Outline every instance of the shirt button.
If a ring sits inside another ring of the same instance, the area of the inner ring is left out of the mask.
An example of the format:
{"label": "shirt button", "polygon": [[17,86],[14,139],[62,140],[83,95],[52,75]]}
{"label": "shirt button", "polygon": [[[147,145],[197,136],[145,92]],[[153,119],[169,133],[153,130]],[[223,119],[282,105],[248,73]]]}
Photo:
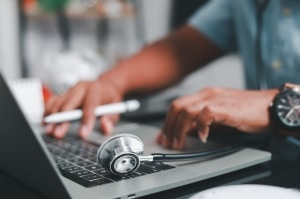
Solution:
{"label": "shirt button", "polygon": [[283,10],[282,11],[285,16],[290,16],[292,12],[293,11],[289,8],[283,8]]}
{"label": "shirt button", "polygon": [[279,71],[282,67],[282,62],[279,60],[274,60],[272,63],[272,67],[274,71]]}

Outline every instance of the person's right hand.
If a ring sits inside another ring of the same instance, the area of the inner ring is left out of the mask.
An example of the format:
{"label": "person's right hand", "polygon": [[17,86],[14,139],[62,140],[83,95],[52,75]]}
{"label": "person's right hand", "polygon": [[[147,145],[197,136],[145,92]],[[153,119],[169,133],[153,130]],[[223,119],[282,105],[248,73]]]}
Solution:
{"label": "person's right hand", "polygon": [[[92,130],[94,126],[95,120],[94,110],[98,105],[110,103],[117,102],[122,100],[122,95],[115,86],[107,82],[99,80],[94,81],[82,81],[78,83],[72,88],[63,94],[59,96],[55,96],[49,99],[45,107],[44,117],[51,114],[59,112],[71,110],[81,108],[83,111],[83,115],[80,126],[79,130],[79,134],[81,138],[86,138]],[[63,138],[66,134],[68,130],[70,125],[68,122],[57,124],[46,124],[46,130],[47,134],[51,135],[57,138]],[[117,115],[110,115],[108,116],[104,116],[100,118],[100,127],[103,133],[108,133],[112,132],[114,123],[118,120],[119,116]]]}

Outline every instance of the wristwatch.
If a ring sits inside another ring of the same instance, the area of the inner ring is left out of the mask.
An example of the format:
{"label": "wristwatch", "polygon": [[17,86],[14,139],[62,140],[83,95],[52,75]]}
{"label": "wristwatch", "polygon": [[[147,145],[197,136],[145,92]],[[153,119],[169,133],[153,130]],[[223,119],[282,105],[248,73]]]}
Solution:
{"label": "wristwatch", "polygon": [[275,97],[270,106],[271,112],[271,117],[272,121],[277,128],[280,128],[277,130],[292,131],[300,131],[300,85],[291,84],[289,83],[285,83],[282,87],[281,85],[280,91]]}

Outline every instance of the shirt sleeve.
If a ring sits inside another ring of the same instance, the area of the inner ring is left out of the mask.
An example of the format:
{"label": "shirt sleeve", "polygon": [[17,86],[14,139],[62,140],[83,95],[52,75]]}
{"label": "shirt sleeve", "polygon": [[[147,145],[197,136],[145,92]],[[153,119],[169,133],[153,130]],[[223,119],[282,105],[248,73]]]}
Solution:
{"label": "shirt sleeve", "polygon": [[204,6],[199,9],[189,20],[188,24],[195,28],[205,35],[210,39],[218,46],[222,49],[226,51],[236,51],[236,43],[234,31],[233,9],[233,5],[234,1],[232,0],[212,0]]}

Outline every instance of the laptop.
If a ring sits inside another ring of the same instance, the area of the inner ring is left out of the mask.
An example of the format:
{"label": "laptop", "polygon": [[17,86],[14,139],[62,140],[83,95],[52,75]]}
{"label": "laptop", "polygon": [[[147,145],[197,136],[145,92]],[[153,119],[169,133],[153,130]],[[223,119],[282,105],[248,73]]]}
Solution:
{"label": "laptop", "polygon": [[[95,160],[97,149],[108,137],[98,132],[92,132],[88,139],[84,141],[77,138],[75,133],[77,128],[76,124],[73,125],[67,137],[62,140],[56,140],[50,137],[45,136],[43,127],[29,123],[17,103],[4,78],[0,74],[0,125],[1,129],[0,138],[0,170],[37,191],[46,198],[83,198],[87,199],[100,198],[135,198],[200,181],[265,162],[271,160],[271,153],[251,148],[245,148],[233,153],[215,158],[191,161],[164,163],[143,163],[136,172],[124,177],[115,176],[103,168]],[[160,146],[155,143],[155,138],[159,130],[157,127],[132,123],[120,123],[115,129],[113,135],[123,133],[131,133],[136,135],[141,138],[145,146],[145,150],[144,154],[148,154],[157,152],[166,153],[178,153],[183,151],[168,150]],[[196,138],[189,137],[185,146],[184,152],[188,152],[206,150],[210,148],[221,147],[222,144],[208,141],[205,145]],[[56,147],[64,147],[64,149],[60,149]]]}

